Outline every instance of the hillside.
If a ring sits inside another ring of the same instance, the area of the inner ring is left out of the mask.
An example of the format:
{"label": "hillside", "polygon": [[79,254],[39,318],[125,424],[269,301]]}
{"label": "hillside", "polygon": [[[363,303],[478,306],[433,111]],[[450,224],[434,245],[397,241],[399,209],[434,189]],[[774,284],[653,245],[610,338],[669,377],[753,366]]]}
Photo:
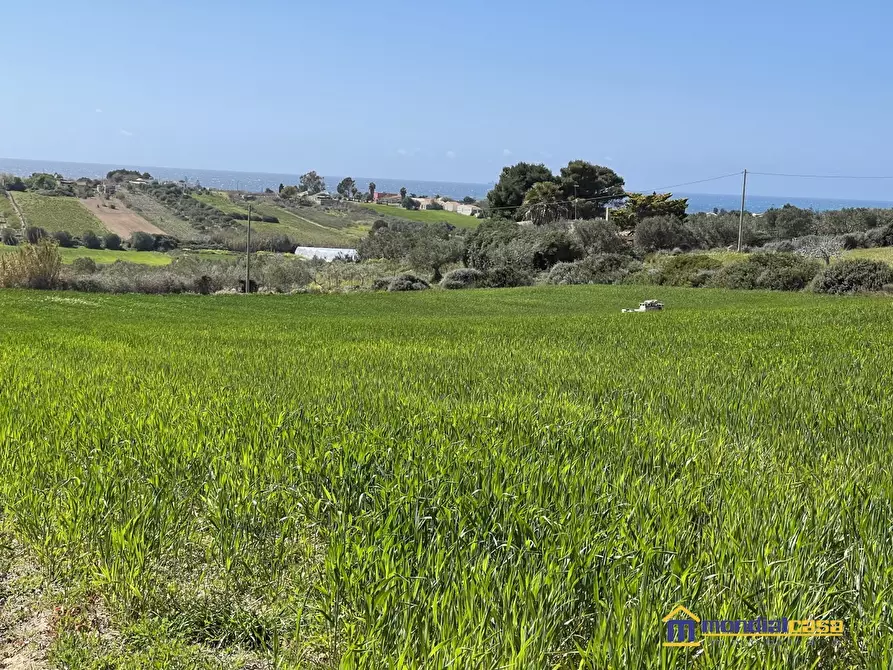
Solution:
{"label": "hillside", "polygon": [[100,235],[109,231],[98,218],[88,211],[77,198],[56,196],[49,196],[28,192],[9,193],[23,212],[28,227],[41,227],[48,232],[66,231],[74,235],[80,235],[88,230]]}

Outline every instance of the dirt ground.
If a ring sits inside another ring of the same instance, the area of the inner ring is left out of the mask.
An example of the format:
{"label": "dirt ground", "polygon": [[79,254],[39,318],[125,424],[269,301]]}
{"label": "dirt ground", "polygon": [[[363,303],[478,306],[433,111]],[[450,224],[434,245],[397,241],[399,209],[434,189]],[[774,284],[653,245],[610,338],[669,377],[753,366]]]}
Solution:
{"label": "dirt ground", "polygon": [[[80,201],[90,212],[100,220],[107,229],[126,239],[130,237],[132,233],[140,231],[156,234],[165,234],[165,231],[150,223],[133,211],[129,209],[119,200],[104,200],[95,197]],[[110,205],[114,203],[115,209],[103,205]]]}

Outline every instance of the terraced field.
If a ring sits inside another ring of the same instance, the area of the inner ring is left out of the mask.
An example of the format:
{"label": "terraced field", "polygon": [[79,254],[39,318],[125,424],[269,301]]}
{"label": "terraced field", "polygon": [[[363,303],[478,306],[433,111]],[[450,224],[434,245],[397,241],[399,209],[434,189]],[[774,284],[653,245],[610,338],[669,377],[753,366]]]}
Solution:
{"label": "terraced field", "polygon": [[28,226],[40,227],[49,232],[66,231],[76,236],[88,231],[101,235],[108,232],[100,220],[88,211],[78,199],[69,197],[46,196],[27,192],[17,192],[11,195],[22,210]]}
{"label": "terraced field", "polygon": [[[366,234],[368,227],[357,225],[347,218],[330,216],[317,212],[298,213],[266,202],[261,201],[252,204],[252,211],[261,216],[276,217],[280,223],[270,223],[257,220],[252,222],[252,229],[262,234],[275,235],[280,234],[288,236],[292,241],[301,246],[340,247],[352,247],[360,237]],[[223,192],[210,194],[198,194],[191,196],[226,213],[248,214],[247,204],[234,204]],[[244,226],[245,222],[240,222]]]}
{"label": "terraced field", "polygon": [[7,196],[0,194],[0,227],[7,227],[15,229],[17,232],[21,227],[21,222],[10,200]]}

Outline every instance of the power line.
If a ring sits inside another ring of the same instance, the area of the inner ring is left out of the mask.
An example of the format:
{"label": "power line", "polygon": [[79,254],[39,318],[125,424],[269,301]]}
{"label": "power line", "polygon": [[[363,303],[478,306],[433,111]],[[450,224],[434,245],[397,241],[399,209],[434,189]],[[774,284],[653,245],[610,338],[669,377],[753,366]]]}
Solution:
{"label": "power line", "polygon": [[655,189],[647,189],[653,192],[660,191],[665,191],[671,189],[719,180],[735,176],[739,176],[743,173],[739,171],[737,172],[731,173],[714,177],[667,186],[660,187]]}
{"label": "power line", "polygon": [[888,180],[893,179],[893,176],[864,176],[842,175],[826,175],[804,174],[773,173],[769,172],[749,172],[749,174],[754,175],[782,177],[795,178],[828,179],[868,180]]}

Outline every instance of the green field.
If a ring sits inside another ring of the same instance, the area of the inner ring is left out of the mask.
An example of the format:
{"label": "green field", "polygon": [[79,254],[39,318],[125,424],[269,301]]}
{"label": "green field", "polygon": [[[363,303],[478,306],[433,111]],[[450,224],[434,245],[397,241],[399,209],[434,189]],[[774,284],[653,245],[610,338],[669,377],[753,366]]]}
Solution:
{"label": "green field", "polygon": [[[0,291],[0,510],[0,590],[7,605],[3,640],[45,643],[54,667],[77,668],[887,668],[893,663],[893,485],[892,312],[889,299],[621,286],[296,296],[138,296]],[[838,639],[708,640],[701,651],[666,648],[661,618],[679,602],[706,618],[843,619],[846,635]],[[620,314],[646,297],[665,301],[663,313]],[[27,625],[33,615],[54,622],[45,636]]]}
{"label": "green field", "polygon": [[844,258],[860,258],[883,261],[889,264],[893,264],[893,247],[876,247],[878,248],[859,249],[855,249],[845,252]]}
{"label": "green field", "polygon": [[21,227],[21,222],[11,202],[7,196],[0,194],[0,227],[8,227],[18,231]]}
{"label": "green field", "polygon": [[[88,249],[84,247],[66,248],[59,247],[58,251],[64,264],[70,264],[77,258],[85,257],[90,258],[97,264],[110,264],[120,260],[133,263],[156,266],[161,266],[170,264],[174,258],[170,255],[157,252],[141,252],[129,250]],[[18,247],[0,245],[0,253],[13,252]]]}
{"label": "green field", "polygon": [[428,223],[434,223],[445,222],[457,227],[474,228],[478,226],[481,220],[477,218],[447,211],[417,210],[407,210],[401,207],[379,204],[366,204],[362,206],[370,209],[381,215],[387,215]]}
{"label": "green field", "polygon": [[67,197],[47,196],[26,192],[18,192],[12,195],[24,214],[28,226],[40,227],[49,232],[66,231],[77,237],[88,230],[100,235],[108,232],[100,220],[93,215],[75,198]]}
{"label": "green field", "polygon": [[182,219],[156,199],[150,196],[139,188],[120,191],[119,195],[127,206],[166,233],[184,241],[196,239],[197,231],[188,222]]}
{"label": "green field", "polygon": [[[313,214],[296,213],[269,203],[259,202],[252,204],[252,211],[261,216],[273,216],[279,219],[279,223],[269,223],[256,220],[252,222],[252,230],[262,234],[273,235],[282,234],[287,236],[295,243],[302,246],[341,247],[354,247],[358,239],[367,233],[368,227],[354,226],[348,221],[346,227],[341,219],[334,219],[340,225],[332,226],[309,219]],[[234,204],[222,191],[208,194],[198,194],[193,197],[226,213],[235,213],[246,214],[248,210],[247,204]],[[244,227],[246,222],[240,222]]]}

